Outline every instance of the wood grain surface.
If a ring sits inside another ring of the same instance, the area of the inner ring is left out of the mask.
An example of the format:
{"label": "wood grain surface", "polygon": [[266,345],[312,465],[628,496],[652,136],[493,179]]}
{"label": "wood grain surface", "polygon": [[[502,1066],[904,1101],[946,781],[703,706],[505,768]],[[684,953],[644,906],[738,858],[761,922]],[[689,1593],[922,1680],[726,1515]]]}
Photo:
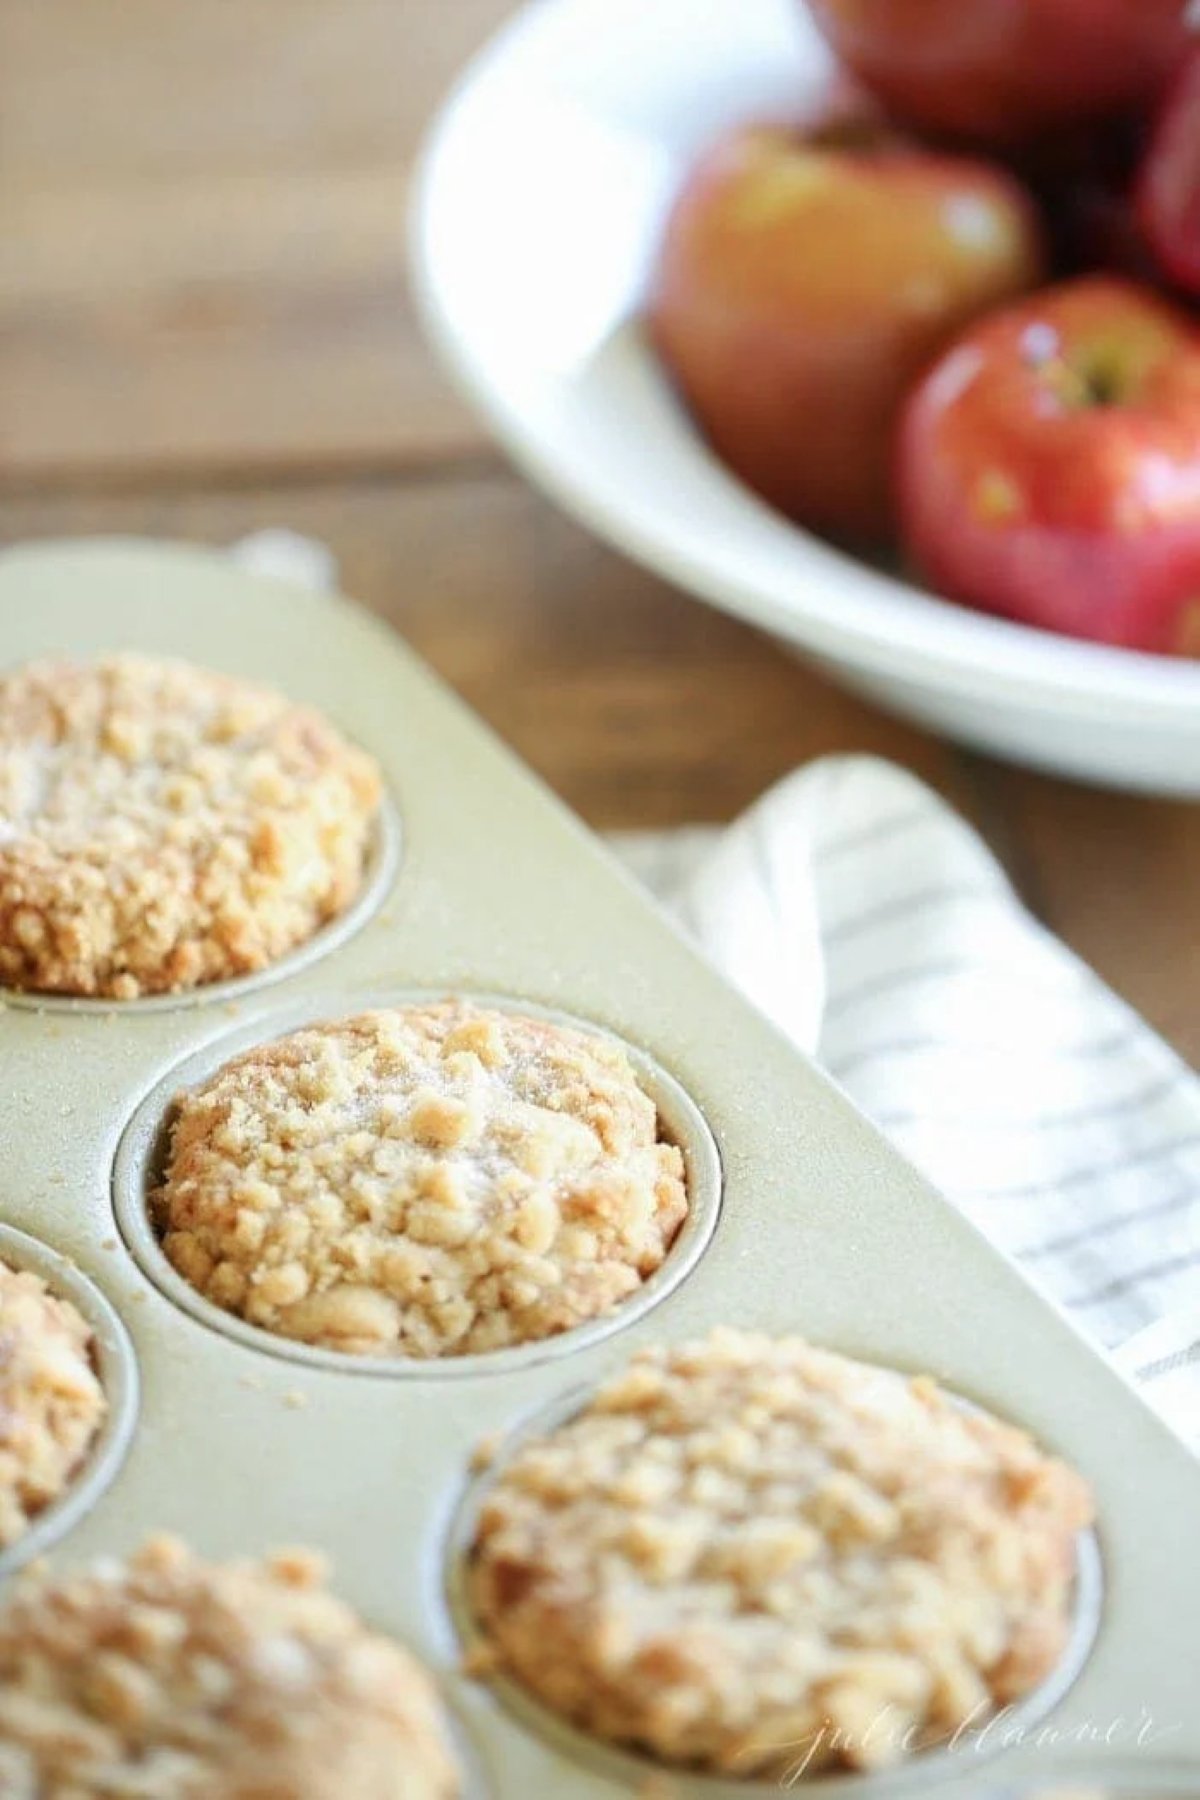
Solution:
{"label": "wood grain surface", "polygon": [[968,756],[853,699],[755,632],[686,599],[590,539],[511,474],[437,371],[420,340],[404,283],[404,202],[423,127],[460,63],[511,10],[506,0],[34,0],[0,0],[0,541],[75,533],[140,533],[224,543],[261,526],[283,524],[325,539],[338,559],[344,587],[391,620],[569,803],[597,826],[654,826],[731,817],[777,775],[824,751],[866,752],[893,758],[931,781],[981,826],[1033,908],[1194,1060],[1200,1059],[1200,816],[1193,806],[1095,792]]}

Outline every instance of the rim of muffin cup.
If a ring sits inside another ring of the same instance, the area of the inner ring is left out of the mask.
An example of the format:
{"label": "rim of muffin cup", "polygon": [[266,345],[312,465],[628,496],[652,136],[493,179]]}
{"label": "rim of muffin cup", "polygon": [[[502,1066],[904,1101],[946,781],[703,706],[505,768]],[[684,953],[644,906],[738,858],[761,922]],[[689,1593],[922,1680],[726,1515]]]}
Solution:
{"label": "rim of muffin cup", "polygon": [[75,995],[0,985],[0,1001],[7,1008],[46,1013],[140,1015],[227,1004],[301,972],[351,941],[381,910],[396,883],[402,865],[403,835],[400,811],[386,790],[371,820],[361,881],[356,895],[342,911],[315,930],[311,936],[260,969],[249,973],[170,992],[147,994],[125,1000],[109,996]]}
{"label": "rim of muffin cup", "polygon": [[54,1295],[74,1305],[92,1331],[94,1366],[107,1402],[106,1414],[84,1457],[60,1495],[35,1513],[27,1529],[0,1553],[0,1582],[45,1552],[79,1524],[117,1477],[129,1450],[137,1427],[140,1393],[138,1366],[132,1342],[118,1312],[94,1283],[74,1262],[42,1241],[6,1224],[0,1224],[0,1259],[11,1268],[39,1276]]}
{"label": "rim of muffin cup", "polygon": [[[113,1164],[112,1197],[118,1230],[141,1271],[165,1297],[200,1324],[252,1350],[307,1367],[379,1379],[451,1380],[519,1371],[588,1348],[637,1322],[680,1286],[700,1262],[716,1230],[723,1194],[723,1170],[715,1137],[701,1109],[678,1080],[651,1055],[615,1031],[579,1015],[510,995],[456,988],[380,988],[313,999],[276,1011],[212,1042],[173,1065],[136,1106],[121,1135]],[[492,1350],[424,1358],[399,1354],[379,1356],[310,1345],[254,1325],[202,1296],[169,1262],[151,1216],[150,1199],[164,1167],[176,1102],[180,1092],[209,1078],[235,1056],[310,1025],[335,1022],[377,1009],[429,1005],[450,1000],[564,1026],[616,1042],[628,1057],[640,1087],[656,1105],[660,1140],[678,1147],[684,1158],[688,1211],[660,1266],[633,1293],[605,1312],[559,1333]]]}
{"label": "rim of muffin cup", "polygon": [[[483,1671],[466,1678],[489,1693],[515,1726],[541,1740],[552,1751],[583,1770],[638,1792],[658,1779],[672,1792],[705,1800],[750,1800],[780,1790],[779,1775],[739,1778],[667,1761],[647,1750],[594,1735],[557,1712],[488,1655],[492,1642],[477,1616],[469,1594],[472,1557],[480,1511],[523,1447],[580,1415],[614,1372],[611,1368],[586,1385],[577,1385],[542,1403],[507,1429],[484,1465],[469,1472],[453,1506],[441,1547],[443,1603],[466,1670],[479,1657]],[[1007,1755],[1004,1733],[1028,1733],[1044,1722],[1081,1676],[1099,1636],[1106,1601],[1104,1561],[1099,1530],[1093,1525],[1078,1532],[1068,1634],[1056,1666],[1020,1700],[987,1716],[1002,1720],[1003,1730],[983,1749],[932,1746],[882,1770],[837,1770],[784,1783],[789,1792],[817,1797],[894,1796],[899,1800],[924,1792],[930,1784],[962,1777],[967,1769],[978,1768],[1008,1800],[995,1767]],[[940,1382],[946,1397],[967,1411],[1016,1423]],[[1058,1800],[1058,1772],[1047,1769],[1045,1800]],[[901,1374],[894,1365],[856,1355],[853,1360]],[[1103,1783],[1103,1770],[1094,1769],[1088,1780]],[[1036,1779],[1025,1777],[1034,1790],[1029,1800],[1038,1800]],[[1012,1800],[1024,1800],[1021,1783]],[[836,1349],[822,1339],[821,1349]]]}

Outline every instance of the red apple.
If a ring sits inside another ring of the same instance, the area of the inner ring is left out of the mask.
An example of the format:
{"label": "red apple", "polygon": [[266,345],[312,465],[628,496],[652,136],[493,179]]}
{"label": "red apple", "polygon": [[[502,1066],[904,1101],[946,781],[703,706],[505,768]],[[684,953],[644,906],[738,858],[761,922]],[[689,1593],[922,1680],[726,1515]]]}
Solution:
{"label": "red apple", "polygon": [[931,357],[971,318],[1036,282],[1040,261],[1035,223],[1026,197],[1009,177],[973,161],[928,155],[861,121],[848,126],[843,117],[823,133],[768,126],[739,129],[720,142],[692,171],[670,215],[649,294],[647,318],[651,338],[713,448],[749,486],[792,517],[837,536],[870,537],[885,533],[890,519],[889,449],[896,412],[909,385]]}
{"label": "red apple", "polygon": [[1193,293],[1200,293],[1200,49],[1190,54],[1159,115],[1138,183],[1138,208],[1143,230],[1157,258],[1173,280]]}
{"label": "red apple", "polygon": [[1140,105],[1153,99],[1182,57],[1187,39],[1186,0],[806,0],[818,26],[847,68],[907,123],[988,143],[1010,143],[1063,123]]}
{"label": "red apple", "polygon": [[1146,289],[1110,277],[1095,277],[1049,289],[976,325],[937,361],[907,402],[898,436],[897,492],[905,545],[930,584],[947,595],[1027,623],[1089,639],[1165,653],[1200,651],[1200,333],[1189,318]]}

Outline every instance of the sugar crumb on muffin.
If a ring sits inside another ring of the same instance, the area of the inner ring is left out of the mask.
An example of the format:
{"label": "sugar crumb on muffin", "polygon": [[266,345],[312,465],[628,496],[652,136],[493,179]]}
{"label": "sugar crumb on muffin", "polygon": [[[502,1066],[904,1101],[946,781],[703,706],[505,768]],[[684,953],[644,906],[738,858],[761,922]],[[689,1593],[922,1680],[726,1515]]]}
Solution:
{"label": "sugar crumb on muffin", "polygon": [[0,1610],[0,1792],[44,1800],[109,1795],[135,1800],[256,1800],[270,1793],[292,1800],[455,1800],[461,1789],[437,1692],[423,1668],[399,1645],[371,1631],[326,1588],[323,1563],[308,1552],[284,1552],[264,1562],[205,1563],[173,1538],[150,1539],[127,1563],[111,1560],[20,1581]]}
{"label": "sugar crumb on muffin", "polygon": [[935,1385],[812,1347],[803,1340],[722,1329],[697,1342],[642,1351],[571,1420],[519,1447],[482,1499],[469,1566],[469,1594],[484,1641],[504,1671],[575,1726],[673,1765],[777,1782],[837,1767],[884,1767],[1023,1697],[1052,1670],[1069,1637],[1078,1534],[1093,1518],[1086,1482],[1012,1426],[962,1405]]}
{"label": "sugar crumb on muffin", "polygon": [[39,1514],[68,1491],[103,1423],[108,1407],[95,1364],[92,1330],[73,1303],[51,1291],[39,1275],[0,1262],[0,1551],[20,1539]]}
{"label": "sugar crumb on muffin", "polygon": [[151,1202],[168,1260],[203,1296],[270,1332],[353,1353],[435,1357],[491,1350],[552,1335],[603,1313],[631,1294],[661,1265],[688,1210],[684,1165],[679,1148],[662,1140],[657,1110],[620,1045],[602,1034],[460,1001],[381,1010],[307,1028],[244,1053],[176,1103],[162,1182]]}
{"label": "sugar crumb on muffin", "polygon": [[36,662],[0,676],[0,985],[20,990],[128,1000],[144,994],[179,991],[261,970],[302,944],[349,905],[360,889],[382,782],[373,759],[346,741],[320,713],[257,685],[177,661],[119,654],[94,663]]}

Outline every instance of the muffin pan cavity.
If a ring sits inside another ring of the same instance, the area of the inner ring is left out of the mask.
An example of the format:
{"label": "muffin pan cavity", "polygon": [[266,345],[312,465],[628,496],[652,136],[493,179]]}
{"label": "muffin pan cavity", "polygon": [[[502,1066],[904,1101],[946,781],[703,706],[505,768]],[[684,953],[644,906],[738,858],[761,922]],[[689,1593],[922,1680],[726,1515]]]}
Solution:
{"label": "muffin pan cavity", "polygon": [[360,889],[346,909],[315,932],[308,940],[256,972],[171,993],[145,995],[127,1000],[66,995],[0,987],[0,1001],[5,1007],[55,1014],[127,1014],[134,1016],[235,1004],[266,988],[304,973],[350,941],[379,913],[395,886],[402,862],[402,831],[400,813],[386,792],[372,826]]}
{"label": "muffin pan cavity", "polygon": [[[164,1076],[139,1104],[120,1139],[113,1170],[113,1203],[120,1232],[143,1272],[175,1304],[203,1324],[256,1351],[306,1366],[378,1379],[461,1379],[482,1374],[511,1373],[595,1345],[640,1319],[683,1282],[702,1257],[718,1223],[723,1175],[715,1139],[700,1109],[679,1082],[644,1051],[590,1021],[508,995],[445,993],[429,990],[376,990],[365,993],[329,994],[326,1000],[264,1014],[253,1026],[216,1040]],[[489,1351],[425,1358],[362,1355],[298,1342],[251,1324],[202,1295],[168,1262],[152,1217],[149,1201],[162,1176],[177,1095],[204,1082],[235,1056],[309,1026],[376,1009],[435,1003],[449,998],[465,999],[482,1008],[542,1020],[617,1041],[658,1113],[660,1140],[678,1147],[683,1158],[689,1209],[659,1268],[646,1278],[635,1292],[595,1318],[535,1341]]]}
{"label": "muffin pan cavity", "polygon": [[138,1417],[139,1387],[137,1364],[128,1333],[113,1306],[75,1265],[45,1244],[7,1225],[0,1224],[0,1260],[15,1270],[26,1270],[40,1277],[52,1293],[72,1303],[91,1330],[94,1364],[108,1407],[91,1447],[62,1495],[37,1513],[26,1531],[0,1553],[0,1581],[45,1552],[76,1526],[115,1479],[132,1441]]}
{"label": "muffin pan cavity", "polygon": [[[741,1779],[666,1763],[640,1747],[602,1739],[563,1717],[501,1664],[476,1612],[471,1591],[472,1556],[482,1511],[521,1449],[574,1419],[585,1409],[595,1390],[572,1388],[529,1416],[500,1444],[491,1444],[462,1489],[443,1542],[445,1600],[464,1663],[519,1730],[537,1734],[554,1754],[567,1757],[579,1767],[635,1793],[653,1792],[656,1779],[677,1800],[747,1800],[784,1789],[802,1794],[853,1796],[868,1800],[921,1794],[954,1777],[970,1779],[974,1770],[993,1777],[992,1765],[1006,1744],[1030,1740],[1079,1678],[1101,1627],[1105,1602],[1103,1557],[1097,1532],[1089,1527],[1076,1533],[1074,1575],[1068,1631],[1060,1656],[1048,1674],[1016,1703],[990,1715],[992,1730],[985,1716],[964,1729],[959,1747],[934,1746],[877,1771],[836,1770],[804,1775],[804,1747],[797,1744],[794,1765],[781,1776],[778,1772],[755,1779]],[[968,1413],[979,1410],[952,1394]]]}

